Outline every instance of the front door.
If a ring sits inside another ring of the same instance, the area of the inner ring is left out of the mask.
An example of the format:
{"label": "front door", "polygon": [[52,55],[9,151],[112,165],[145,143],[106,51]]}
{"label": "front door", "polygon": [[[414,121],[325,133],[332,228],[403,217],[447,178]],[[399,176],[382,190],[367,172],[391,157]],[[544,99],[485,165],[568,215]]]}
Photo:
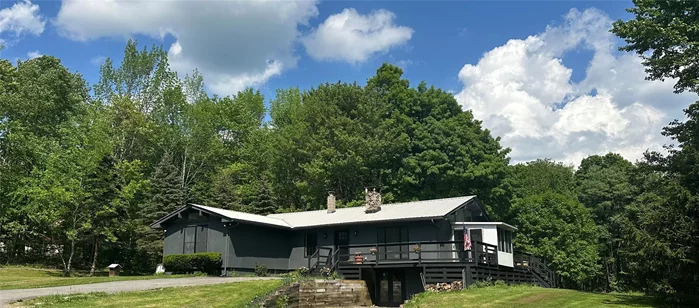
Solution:
{"label": "front door", "polygon": [[345,230],[339,230],[335,232],[335,249],[339,249],[339,255],[341,262],[342,260],[347,261],[352,257],[349,255],[349,247],[346,246],[350,244],[349,241],[349,231]]}
{"label": "front door", "polygon": [[397,269],[384,269],[382,270],[377,270],[376,298],[379,305],[386,306],[398,306],[404,302],[405,294],[405,274],[403,270]]}

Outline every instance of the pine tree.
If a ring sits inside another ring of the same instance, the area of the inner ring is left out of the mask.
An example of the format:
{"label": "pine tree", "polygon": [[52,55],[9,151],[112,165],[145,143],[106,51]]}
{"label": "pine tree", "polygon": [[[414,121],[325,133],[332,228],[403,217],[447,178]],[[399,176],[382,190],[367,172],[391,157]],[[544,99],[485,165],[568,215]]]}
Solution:
{"label": "pine tree", "polygon": [[184,205],[181,179],[169,153],[165,153],[157,167],[151,182],[150,201],[143,207],[140,215],[142,220],[141,226],[142,230],[142,235],[139,241],[139,246],[148,252],[154,257],[159,257],[162,252],[162,245],[163,235],[161,230],[152,230],[149,225]]}
{"label": "pine tree", "polygon": [[87,203],[91,228],[89,228],[93,242],[93,254],[90,275],[94,274],[100,245],[103,240],[116,241],[115,232],[119,225],[119,220],[123,212],[123,205],[120,199],[121,179],[116,167],[116,160],[110,155],[105,155],[95,169],[86,180],[86,185],[88,192]]}
{"label": "pine tree", "polygon": [[260,184],[260,189],[255,199],[250,204],[252,214],[253,213],[263,215],[271,214],[276,212],[277,208],[272,200],[270,191],[267,183],[264,179]]}

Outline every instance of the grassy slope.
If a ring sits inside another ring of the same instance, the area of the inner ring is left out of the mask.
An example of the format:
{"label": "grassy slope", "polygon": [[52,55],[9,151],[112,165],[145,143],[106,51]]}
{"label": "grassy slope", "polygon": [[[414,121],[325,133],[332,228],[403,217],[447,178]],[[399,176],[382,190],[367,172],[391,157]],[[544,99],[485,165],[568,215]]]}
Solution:
{"label": "grassy slope", "polygon": [[53,308],[90,307],[156,307],[160,308],[177,307],[244,307],[257,296],[265,294],[277,288],[283,283],[279,280],[264,280],[191,287],[167,288],[155,290],[129,292],[114,294],[96,293],[65,296],[50,296],[15,304],[24,307],[38,307],[49,306]]}
{"label": "grassy slope", "polygon": [[72,285],[123,280],[136,280],[160,278],[175,278],[184,277],[188,275],[132,276],[108,277],[106,272],[99,272],[101,276],[89,277],[85,276],[69,277],[63,277],[63,272],[56,270],[13,267],[9,268],[0,268],[0,290],[15,289],[48,287]]}
{"label": "grassy slope", "polygon": [[588,293],[570,290],[558,289],[549,289],[527,286],[493,286],[495,287],[476,288],[463,291],[440,293],[424,293],[419,295],[412,301],[407,304],[405,308],[450,307],[490,307],[494,308],[515,307],[567,308],[578,307],[582,308],[591,307],[608,307],[612,308],[633,307],[656,307],[660,306],[652,298],[637,294],[608,294]]}

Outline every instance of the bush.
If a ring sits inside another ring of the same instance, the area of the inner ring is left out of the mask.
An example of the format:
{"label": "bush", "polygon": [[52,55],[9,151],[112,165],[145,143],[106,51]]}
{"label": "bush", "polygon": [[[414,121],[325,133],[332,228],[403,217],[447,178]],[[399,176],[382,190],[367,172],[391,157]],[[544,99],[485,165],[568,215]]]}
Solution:
{"label": "bush", "polygon": [[206,253],[182,254],[164,256],[163,261],[163,265],[166,270],[177,274],[184,273],[188,273],[196,271],[200,271],[212,275],[216,274],[220,269],[222,264],[221,257],[221,253],[208,252]]}
{"label": "bush", "polygon": [[266,266],[262,264],[256,264],[255,267],[255,275],[259,277],[266,277],[268,273],[268,270]]}

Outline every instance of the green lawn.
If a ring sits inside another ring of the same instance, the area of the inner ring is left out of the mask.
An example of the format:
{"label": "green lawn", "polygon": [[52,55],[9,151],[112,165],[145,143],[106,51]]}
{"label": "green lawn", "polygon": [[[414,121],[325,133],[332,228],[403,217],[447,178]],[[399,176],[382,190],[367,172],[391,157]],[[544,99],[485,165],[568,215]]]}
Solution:
{"label": "green lawn", "polygon": [[438,293],[432,293],[428,292],[420,294],[406,305],[406,308],[449,307],[480,307],[503,308],[508,307],[567,308],[608,307],[612,308],[633,307],[661,307],[654,299],[640,294],[609,294],[589,293],[571,290],[557,289],[549,289],[527,286],[494,286],[490,287],[476,288],[461,291]]}
{"label": "green lawn", "polygon": [[38,298],[25,302],[14,304],[23,307],[54,307],[59,308],[82,307],[156,307],[160,308],[179,307],[244,307],[256,297],[272,291],[284,283],[280,280],[263,280],[261,281],[251,281],[192,287],[163,288],[163,289],[112,294],[98,293],[71,295],[61,295]]}
{"label": "green lawn", "polygon": [[62,272],[57,270],[41,269],[18,267],[10,267],[8,268],[0,268],[0,290],[15,289],[48,287],[72,285],[123,280],[136,280],[160,278],[171,278],[188,277],[192,275],[161,275],[157,276],[153,275],[145,276],[130,276],[108,277],[106,272],[101,272],[95,277],[82,276],[64,277]]}

